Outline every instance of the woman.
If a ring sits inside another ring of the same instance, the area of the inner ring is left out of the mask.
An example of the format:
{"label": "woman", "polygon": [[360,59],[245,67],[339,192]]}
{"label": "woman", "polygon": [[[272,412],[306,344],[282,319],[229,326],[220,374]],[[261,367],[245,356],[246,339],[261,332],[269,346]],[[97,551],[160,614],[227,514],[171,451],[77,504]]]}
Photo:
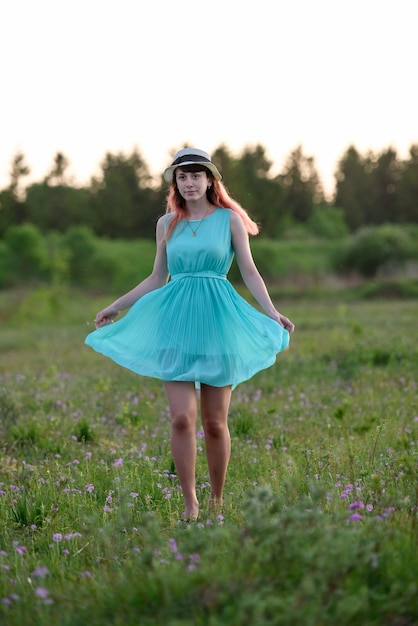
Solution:
{"label": "woman", "polygon": [[[222,508],[223,491],[230,454],[230,438],[227,421],[232,389],[241,382],[273,364],[278,353],[287,347],[295,325],[276,310],[252,258],[248,234],[258,234],[258,228],[241,206],[229,196],[221,181],[221,175],[205,151],[188,147],[177,153],[173,162],[164,172],[164,179],[171,185],[167,200],[167,213],[158,220],[156,231],[156,254],[152,274],[134,288],[97,314],[95,321],[96,330],[87,337],[86,343],[123,366],[142,375],[155,377],[164,381],[172,421],[171,436],[172,452],[184,499],[186,520],[197,519],[199,510],[195,484],[197,398],[196,387],[200,387],[200,408],[211,486],[209,505],[213,510]],[[267,314],[257,311],[237,293],[225,276],[235,255],[244,283]],[[130,311],[116,324],[111,324],[119,312],[130,307]]]}

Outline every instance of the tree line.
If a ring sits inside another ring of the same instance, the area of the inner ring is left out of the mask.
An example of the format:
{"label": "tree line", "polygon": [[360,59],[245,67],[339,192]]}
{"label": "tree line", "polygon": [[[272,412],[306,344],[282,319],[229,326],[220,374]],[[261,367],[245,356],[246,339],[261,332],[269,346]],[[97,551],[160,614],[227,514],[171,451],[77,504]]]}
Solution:
{"label": "tree line", "polygon": [[[306,228],[319,235],[333,237],[356,231],[364,227],[385,224],[418,224],[418,144],[412,144],[407,159],[401,159],[391,146],[378,154],[370,151],[363,155],[353,145],[349,146],[336,165],[334,193],[332,199],[327,199],[313,157],[304,154],[301,145],[290,152],[279,175],[272,173],[272,164],[263,145],[247,146],[239,155],[233,155],[226,145],[220,145],[211,156],[221,170],[230,192],[262,227],[261,234],[270,238],[280,238],[291,228]],[[55,156],[50,170],[41,181],[25,185],[25,178],[31,173],[24,154],[19,152],[12,158],[9,185],[0,192],[0,235],[2,239],[10,227],[27,223],[32,224],[44,232],[54,231],[62,233],[75,226],[85,226],[98,236],[127,239],[154,237],[156,220],[164,212],[167,186],[162,179],[156,181],[152,178],[147,162],[137,148],[130,153],[107,153],[101,163],[98,175],[91,178],[89,184],[81,187],[73,184],[67,175],[69,160],[59,151]]]}

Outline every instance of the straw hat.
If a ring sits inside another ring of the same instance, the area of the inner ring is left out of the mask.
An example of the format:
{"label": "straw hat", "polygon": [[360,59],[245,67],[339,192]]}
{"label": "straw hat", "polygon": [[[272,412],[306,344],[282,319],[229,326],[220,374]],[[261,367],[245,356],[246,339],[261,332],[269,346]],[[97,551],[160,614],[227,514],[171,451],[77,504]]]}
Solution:
{"label": "straw hat", "polygon": [[176,168],[181,166],[201,164],[211,172],[215,179],[220,180],[222,176],[216,167],[211,161],[210,155],[205,151],[195,148],[184,148],[176,153],[175,157],[171,165],[165,170],[163,175],[164,179],[167,183],[171,183],[173,179],[173,174]]}

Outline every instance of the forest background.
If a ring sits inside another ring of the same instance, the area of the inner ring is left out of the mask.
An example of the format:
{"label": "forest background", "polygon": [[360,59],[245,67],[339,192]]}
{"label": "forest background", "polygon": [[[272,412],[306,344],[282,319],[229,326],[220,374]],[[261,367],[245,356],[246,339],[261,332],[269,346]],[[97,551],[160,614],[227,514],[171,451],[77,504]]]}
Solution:
{"label": "forest background", "polygon": [[[381,152],[361,153],[351,144],[336,165],[334,192],[327,198],[313,157],[305,155],[301,145],[290,152],[280,173],[272,176],[272,164],[263,145],[246,146],[241,153],[234,156],[226,145],[220,145],[211,156],[222,172],[230,193],[245,207],[261,227],[260,237],[253,241],[254,255],[262,273],[271,283],[278,281],[306,291],[307,284],[335,286],[330,277],[337,277],[343,286],[356,280],[384,277],[391,280],[390,291],[396,279],[397,288],[414,295],[417,287],[416,268],[418,257],[418,144],[412,144],[407,159],[400,159],[395,149],[389,147]],[[88,186],[76,186],[68,175],[69,160],[62,152],[56,154],[43,180],[24,185],[31,169],[23,153],[17,153],[11,162],[9,185],[0,192],[0,288],[10,288],[22,283],[43,281],[118,290],[129,288],[149,272],[152,266],[156,220],[165,212],[167,184],[151,177],[146,159],[137,147],[129,154],[108,152],[103,158],[98,175],[91,178]],[[239,278],[233,267],[232,279]]]}

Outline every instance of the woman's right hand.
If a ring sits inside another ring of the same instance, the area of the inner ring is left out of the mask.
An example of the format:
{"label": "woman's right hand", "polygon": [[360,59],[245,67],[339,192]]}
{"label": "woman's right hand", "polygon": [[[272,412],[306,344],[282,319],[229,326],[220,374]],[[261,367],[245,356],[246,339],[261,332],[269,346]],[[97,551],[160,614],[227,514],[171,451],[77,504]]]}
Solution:
{"label": "woman's right hand", "polygon": [[110,324],[114,322],[114,318],[118,315],[118,311],[115,311],[109,307],[97,313],[94,322],[96,330],[104,326]]}

